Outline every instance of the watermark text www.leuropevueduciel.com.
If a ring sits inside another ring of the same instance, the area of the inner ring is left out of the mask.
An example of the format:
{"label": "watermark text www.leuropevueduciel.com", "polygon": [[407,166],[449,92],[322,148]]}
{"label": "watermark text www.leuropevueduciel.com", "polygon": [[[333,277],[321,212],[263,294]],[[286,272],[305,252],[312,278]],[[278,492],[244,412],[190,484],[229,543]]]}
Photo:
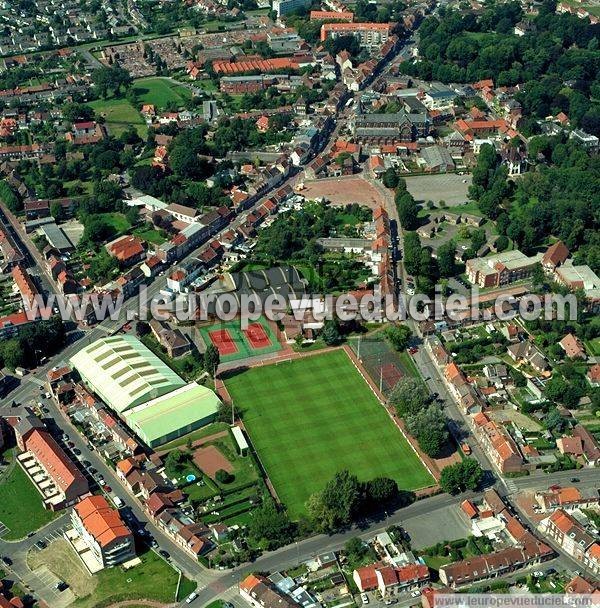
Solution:
{"label": "watermark text www.leuropevueduciel.com", "polygon": [[436,593],[434,597],[433,608],[555,608],[563,607],[576,608],[598,608],[600,604],[598,597],[593,594],[557,594],[543,593],[539,594],[527,593],[505,594],[494,593],[478,594],[461,593],[453,594]]}
{"label": "watermark text www.leuropevueduciel.com", "polygon": [[297,297],[274,293],[195,293],[179,294],[162,292],[151,297],[146,287],[141,286],[137,295],[125,300],[122,294],[96,293],[65,295],[60,294],[38,295],[25,303],[25,312],[29,320],[46,319],[58,314],[63,320],[84,322],[92,316],[95,322],[114,321],[150,320],[187,322],[214,319],[228,321],[238,318],[245,324],[263,317],[276,322],[290,315],[301,322],[308,310],[317,321],[331,320],[373,322],[413,320],[419,322],[428,320],[437,321],[470,322],[499,320],[508,321],[518,318],[528,321],[539,319],[550,320],[575,320],[577,316],[577,300],[574,294],[563,295],[551,293],[540,295],[531,293],[515,296],[509,293],[502,293],[492,299],[488,296],[482,297],[477,287],[471,288],[469,295],[453,294],[444,298],[441,286],[436,286],[434,297],[418,293],[411,296],[382,294],[377,285],[372,292],[339,295],[305,294]]}

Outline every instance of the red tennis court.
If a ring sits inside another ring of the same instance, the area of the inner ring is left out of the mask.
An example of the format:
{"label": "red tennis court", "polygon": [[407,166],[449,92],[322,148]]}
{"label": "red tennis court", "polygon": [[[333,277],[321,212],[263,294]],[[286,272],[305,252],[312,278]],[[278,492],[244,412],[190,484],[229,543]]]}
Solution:
{"label": "red tennis court", "polygon": [[228,330],[224,329],[219,330],[214,330],[209,332],[209,336],[211,341],[216,347],[221,355],[230,355],[238,352],[238,349]]}
{"label": "red tennis court", "polygon": [[252,323],[244,330],[245,336],[253,349],[262,349],[271,346],[271,341],[264,328],[261,323]]}
{"label": "red tennis court", "polygon": [[382,378],[385,383],[390,389],[394,387],[397,382],[402,378],[404,374],[402,372],[394,363],[387,363],[381,366],[381,370]]}

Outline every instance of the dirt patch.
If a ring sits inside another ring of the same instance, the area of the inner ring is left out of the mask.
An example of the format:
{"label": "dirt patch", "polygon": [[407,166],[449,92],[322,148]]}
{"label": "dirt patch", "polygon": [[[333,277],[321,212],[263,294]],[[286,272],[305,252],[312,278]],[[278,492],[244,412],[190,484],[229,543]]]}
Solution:
{"label": "dirt patch", "polygon": [[517,506],[521,511],[525,513],[530,520],[538,524],[549,515],[546,513],[538,513],[534,511],[533,507],[538,505],[535,499],[535,490],[526,490],[518,493],[514,498]]}
{"label": "dirt patch", "polygon": [[52,542],[43,550],[31,552],[28,556],[28,565],[33,570],[46,567],[59,578],[67,583],[74,594],[78,597],[85,597],[93,593],[97,584],[97,580],[89,574],[69,543],[63,539],[59,539]]}
{"label": "dirt patch", "polygon": [[383,197],[377,188],[361,177],[353,177],[343,178],[329,178],[315,181],[305,182],[305,189],[298,193],[309,199],[314,199],[323,197],[329,200],[334,204],[339,205],[344,205],[352,203],[358,203],[369,207],[373,209],[377,208],[385,204]]}
{"label": "dirt patch", "polygon": [[214,479],[217,471],[223,469],[229,473],[233,472],[234,468],[230,461],[224,456],[216,446],[211,445],[206,447],[202,447],[195,450],[193,457],[193,463],[211,478]]}

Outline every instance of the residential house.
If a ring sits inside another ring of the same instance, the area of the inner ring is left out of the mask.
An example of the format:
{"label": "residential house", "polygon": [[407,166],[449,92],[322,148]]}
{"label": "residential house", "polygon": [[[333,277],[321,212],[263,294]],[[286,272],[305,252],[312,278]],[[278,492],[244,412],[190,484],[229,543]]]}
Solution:
{"label": "residential house", "polygon": [[116,258],[122,267],[128,267],[141,262],[145,257],[146,253],[141,239],[131,235],[125,235],[107,244],[106,248],[109,254]]}
{"label": "residential house", "polygon": [[423,564],[408,564],[403,566],[395,567],[381,563],[355,569],[353,573],[353,578],[360,592],[378,590],[382,597],[420,588],[426,585],[430,580],[430,575],[428,567]]}
{"label": "residential house", "polygon": [[250,574],[239,584],[239,590],[240,596],[254,608],[299,608],[299,604],[289,596],[285,594],[274,585],[265,577],[261,575]]}
{"label": "residential house", "polygon": [[192,348],[192,344],[188,336],[184,334],[178,329],[171,329],[167,323],[154,319],[150,321],[150,327],[153,334],[161,346],[165,348],[169,357],[174,358],[179,357],[189,352]]}
{"label": "residential house", "polygon": [[543,513],[550,512],[560,508],[567,512],[571,512],[580,509],[598,509],[600,502],[600,498],[598,489],[589,489],[585,488],[581,490],[573,486],[567,487],[561,487],[553,486],[547,491],[536,492],[535,497],[535,501]]}
{"label": "residential house", "polygon": [[588,381],[590,385],[594,388],[600,387],[600,364],[595,364],[589,368],[586,376]]}
{"label": "residential house", "polygon": [[548,248],[544,254],[541,262],[544,269],[548,271],[552,272],[566,261],[569,255],[569,250],[563,242],[559,240]]}
{"label": "residential house", "polygon": [[573,437],[578,437],[582,440],[583,454],[584,458],[588,466],[600,466],[600,448],[598,442],[589,430],[581,424],[578,424],[573,428],[572,433]]}
{"label": "residential house", "polygon": [[551,548],[536,539],[530,532],[525,541],[519,546],[506,548],[489,554],[476,556],[441,566],[439,570],[439,578],[442,583],[449,586],[453,589],[470,585],[478,581],[500,577],[517,570],[537,564],[552,558],[553,552]]}
{"label": "residential house", "polygon": [[545,356],[533,342],[529,341],[522,341],[509,346],[507,350],[508,354],[515,362],[527,364],[540,373],[547,371],[550,367],[549,363]]}
{"label": "residential house", "polygon": [[565,353],[568,358],[573,359],[586,359],[586,353],[582,343],[574,334],[570,333],[560,340],[559,344]]}

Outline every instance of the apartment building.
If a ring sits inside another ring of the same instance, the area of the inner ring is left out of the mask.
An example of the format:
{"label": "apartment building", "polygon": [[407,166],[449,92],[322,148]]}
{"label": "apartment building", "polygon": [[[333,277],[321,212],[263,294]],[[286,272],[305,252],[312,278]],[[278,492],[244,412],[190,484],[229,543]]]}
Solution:
{"label": "apartment building", "polygon": [[580,562],[595,574],[600,573],[600,545],[595,536],[590,533],[572,516],[563,509],[558,509],[540,523],[540,529],[557,543],[569,555]]}
{"label": "apartment building", "polygon": [[506,428],[493,421],[484,413],[480,412],[473,417],[474,429],[477,436],[482,446],[490,458],[501,473],[510,473],[523,471],[524,460],[516,443],[509,434]]}
{"label": "apartment building", "polygon": [[336,37],[352,35],[358,38],[361,46],[365,47],[380,46],[384,45],[392,34],[393,24],[387,23],[327,23],[322,25],[321,30],[321,41],[325,41],[328,37]]}
{"label": "apartment building", "polygon": [[504,252],[484,258],[474,258],[466,261],[466,273],[470,282],[483,288],[496,287],[509,284],[528,277],[532,274],[536,264],[541,263],[543,257],[541,253],[531,257],[526,256],[518,250]]}
{"label": "apartment building", "polygon": [[135,557],[135,546],[133,534],[125,524],[118,511],[112,508],[104,496],[99,495],[87,497],[75,506],[71,514],[71,521],[75,530],[88,548],[95,560],[104,568],[108,568],[129,560]]}
{"label": "apartment building", "polygon": [[[21,421],[15,429],[18,442],[23,446],[25,451],[18,456],[18,461],[42,496],[44,506],[51,510],[57,510],[73,504],[81,497],[89,492],[89,487],[86,479],[73,462],[45,428],[41,428],[38,424],[30,425],[28,421]],[[23,434],[24,424],[27,428]]]}

